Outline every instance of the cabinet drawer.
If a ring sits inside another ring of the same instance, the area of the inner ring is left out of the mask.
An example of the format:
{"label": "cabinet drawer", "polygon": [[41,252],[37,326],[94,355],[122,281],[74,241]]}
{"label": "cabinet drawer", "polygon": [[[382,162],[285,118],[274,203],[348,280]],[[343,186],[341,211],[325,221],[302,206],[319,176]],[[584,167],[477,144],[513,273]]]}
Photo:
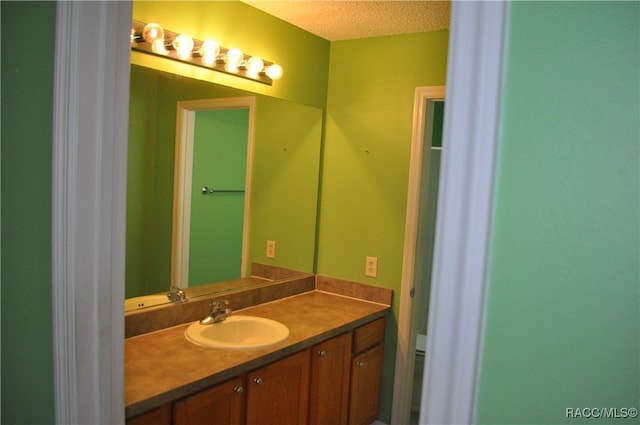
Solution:
{"label": "cabinet drawer", "polygon": [[382,317],[368,324],[362,326],[354,330],[353,339],[353,353],[360,353],[372,347],[383,343],[385,326],[385,318]]}

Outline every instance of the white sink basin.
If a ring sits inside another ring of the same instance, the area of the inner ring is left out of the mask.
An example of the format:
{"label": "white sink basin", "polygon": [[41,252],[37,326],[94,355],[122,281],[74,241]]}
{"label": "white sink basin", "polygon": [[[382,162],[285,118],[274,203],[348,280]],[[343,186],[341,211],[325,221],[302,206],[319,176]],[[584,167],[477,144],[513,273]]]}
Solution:
{"label": "white sink basin", "polygon": [[135,310],[141,308],[153,306],[168,303],[169,301],[168,297],[164,294],[160,294],[154,295],[141,296],[128,299],[125,300],[124,310],[126,311]]}
{"label": "white sink basin", "polygon": [[286,339],[289,334],[289,329],[281,323],[273,320],[254,316],[232,315],[222,322],[206,325],[196,322],[190,325],[185,332],[186,339],[198,345],[218,348],[239,349],[246,349],[263,348],[274,345]]}

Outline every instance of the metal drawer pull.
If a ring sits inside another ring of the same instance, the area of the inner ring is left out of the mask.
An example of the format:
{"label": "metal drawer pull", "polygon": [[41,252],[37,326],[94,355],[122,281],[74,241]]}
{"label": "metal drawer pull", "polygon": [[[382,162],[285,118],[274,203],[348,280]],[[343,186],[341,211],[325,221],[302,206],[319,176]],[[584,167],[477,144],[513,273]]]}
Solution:
{"label": "metal drawer pull", "polygon": [[263,382],[262,378],[255,378],[254,381],[256,384],[261,385]]}
{"label": "metal drawer pull", "polygon": [[356,364],[357,366],[362,368],[363,367],[365,366],[365,362],[361,361],[357,361]]}
{"label": "metal drawer pull", "polygon": [[244,390],[242,386],[236,386],[234,389],[235,392],[239,394],[242,394]]}
{"label": "metal drawer pull", "polygon": [[325,350],[321,350],[317,352],[318,356],[322,357],[326,356],[326,352]]}

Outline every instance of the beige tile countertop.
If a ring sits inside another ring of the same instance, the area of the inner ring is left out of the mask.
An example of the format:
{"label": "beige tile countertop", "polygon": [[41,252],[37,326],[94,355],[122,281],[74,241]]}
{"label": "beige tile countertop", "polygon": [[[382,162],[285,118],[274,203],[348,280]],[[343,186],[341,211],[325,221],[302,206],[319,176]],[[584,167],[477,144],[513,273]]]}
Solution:
{"label": "beige tile countertop", "polygon": [[250,350],[222,349],[198,346],[188,341],[184,334],[190,323],[125,339],[125,395],[126,417],[132,417],[168,402],[217,384],[286,356],[386,315],[390,308],[386,305],[321,291],[314,290],[297,295],[239,310],[233,313],[263,317],[279,321],[289,328],[290,334],[286,340],[272,347]]}

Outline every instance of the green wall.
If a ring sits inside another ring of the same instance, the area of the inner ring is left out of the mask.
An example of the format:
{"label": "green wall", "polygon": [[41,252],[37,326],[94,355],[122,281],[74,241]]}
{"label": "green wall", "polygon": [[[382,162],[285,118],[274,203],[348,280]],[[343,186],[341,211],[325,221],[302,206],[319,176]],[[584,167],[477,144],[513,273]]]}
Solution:
{"label": "green wall", "polygon": [[566,408],[640,408],[640,364],[639,187],[640,4],[636,2],[513,2],[511,10],[496,201],[482,366],[479,384],[476,422],[489,424],[638,423],[638,418],[616,419],[567,419]]}
{"label": "green wall", "polygon": [[[321,185],[317,262],[318,274],[394,289],[393,314],[388,322],[386,335],[381,419],[388,422],[390,417],[400,292],[413,112],[415,87],[445,85],[448,41],[448,30],[337,42],[331,44],[330,68]],[[378,256],[378,273],[376,278],[365,277],[365,256]]]}
{"label": "green wall", "polygon": [[4,2],[0,3],[1,23],[1,85],[2,89],[1,110],[1,234],[1,270],[2,290],[1,313],[1,424],[42,424],[54,422],[54,406],[51,273],[51,224],[53,80],[56,6],[54,2]]}

